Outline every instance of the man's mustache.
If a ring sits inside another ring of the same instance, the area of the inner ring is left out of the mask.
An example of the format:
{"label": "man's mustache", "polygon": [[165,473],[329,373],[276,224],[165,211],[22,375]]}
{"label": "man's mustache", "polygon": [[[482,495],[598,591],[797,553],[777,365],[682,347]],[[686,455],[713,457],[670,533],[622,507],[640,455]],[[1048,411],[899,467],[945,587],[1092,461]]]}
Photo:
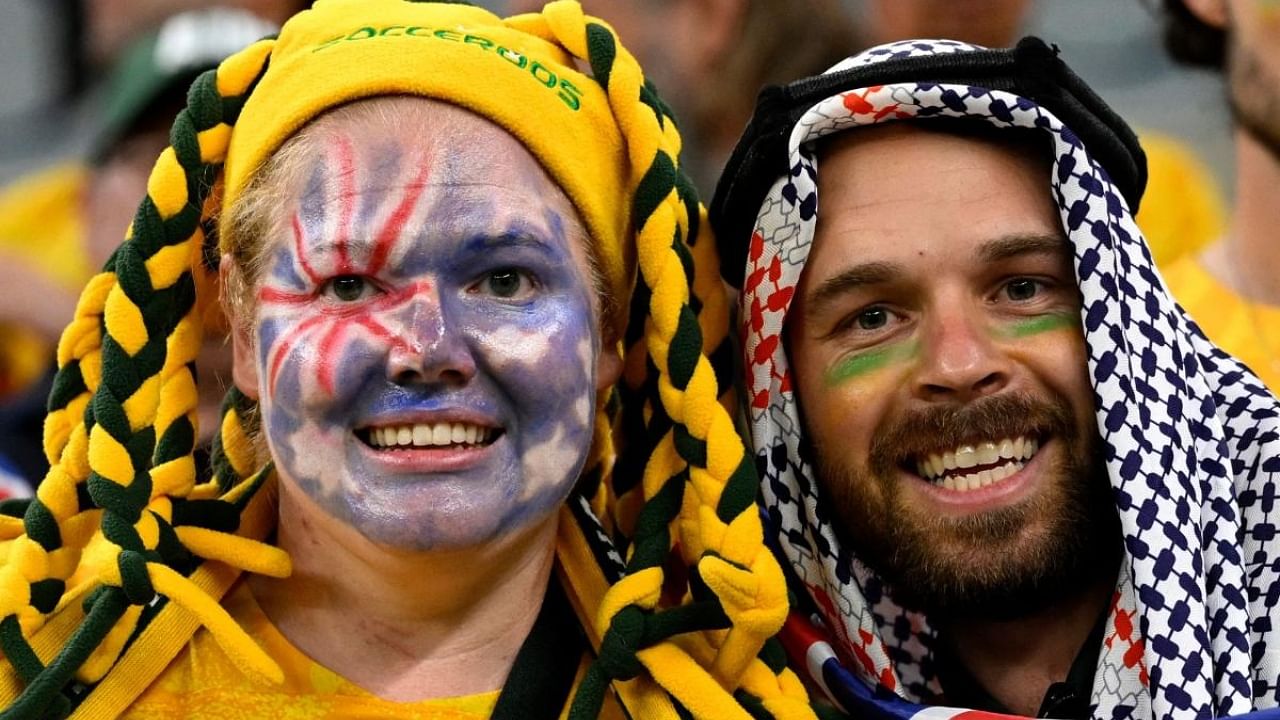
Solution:
{"label": "man's mustache", "polygon": [[874,473],[883,477],[907,460],[919,458],[931,453],[940,454],[961,445],[975,445],[982,442],[998,442],[1002,439],[1022,436],[1041,438],[1072,435],[1074,427],[1070,406],[1064,398],[1039,399],[1024,393],[1009,393],[981,398],[970,403],[912,409],[889,423],[873,436],[869,456],[869,464]]}

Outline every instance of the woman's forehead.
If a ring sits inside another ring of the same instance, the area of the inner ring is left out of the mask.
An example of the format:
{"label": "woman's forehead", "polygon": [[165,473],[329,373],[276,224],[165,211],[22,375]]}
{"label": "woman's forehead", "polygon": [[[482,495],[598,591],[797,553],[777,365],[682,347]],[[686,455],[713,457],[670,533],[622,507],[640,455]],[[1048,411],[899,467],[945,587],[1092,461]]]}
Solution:
{"label": "woman's forehead", "polygon": [[273,212],[274,235],[296,253],[315,248],[376,244],[378,238],[390,237],[388,259],[402,256],[417,237],[440,249],[481,237],[525,235],[568,244],[568,251],[584,268],[591,265],[586,229],[572,203],[534,156],[516,138],[498,126],[461,108],[422,98],[394,97],[355,102],[318,118],[281,149],[274,178],[282,202]]}
{"label": "woman's forehead", "polygon": [[370,181],[385,179],[384,171],[399,166],[406,169],[426,165],[428,172],[427,182],[477,183],[499,178],[508,183],[517,181],[539,192],[550,191],[567,201],[554,181],[533,155],[518,139],[496,124],[459,107],[424,98],[391,97],[371,99],[350,104],[324,115],[302,131],[305,158],[312,164],[362,171]]}
{"label": "woman's forehead", "polygon": [[376,214],[376,206],[403,198],[407,187],[422,188],[420,201],[440,204],[442,194],[452,199],[443,210],[459,215],[482,211],[539,224],[549,215],[558,216],[571,233],[583,227],[575,207],[545,169],[520,141],[497,125],[466,110],[426,98],[390,97],[355,102],[323,115],[286,143],[280,152],[280,171],[274,174],[286,203],[285,216],[299,210],[323,211],[326,206],[354,203]]}

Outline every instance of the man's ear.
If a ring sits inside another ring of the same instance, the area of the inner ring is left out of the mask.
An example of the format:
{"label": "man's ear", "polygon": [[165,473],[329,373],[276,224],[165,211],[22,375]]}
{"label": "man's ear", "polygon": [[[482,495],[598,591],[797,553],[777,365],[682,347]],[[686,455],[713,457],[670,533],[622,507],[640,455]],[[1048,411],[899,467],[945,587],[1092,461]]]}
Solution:
{"label": "man's ear", "polygon": [[259,400],[259,377],[253,336],[251,319],[242,316],[249,310],[237,306],[227,298],[229,289],[241,287],[238,268],[229,253],[224,254],[219,265],[219,271],[224,307],[230,327],[232,350],[232,378],[235,385],[244,395],[255,401]]}
{"label": "man's ear", "polygon": [[1186,8],[1199,20],[1212,27],[1222,30],[1228,29],[1229,21],[1229,10],[1227,6],[1227,0],[1181,0]]}

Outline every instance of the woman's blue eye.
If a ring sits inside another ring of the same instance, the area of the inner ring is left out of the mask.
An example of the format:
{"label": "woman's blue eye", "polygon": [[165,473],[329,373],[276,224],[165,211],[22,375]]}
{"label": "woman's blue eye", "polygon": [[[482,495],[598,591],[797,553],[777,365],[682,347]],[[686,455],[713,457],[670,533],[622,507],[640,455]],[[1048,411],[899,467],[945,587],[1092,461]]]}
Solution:
{"label": "woman's blue eye", "polygon": [[512,299],[528,294],[533,287],[535,283],[528,273],[514,268],[502,268],[487,273],[478,284],[478,289],[486,294],[502,299]]}
{"label": "woman's blue eye", "polygon": [[504,269],[490,273],[486,280],[490,292],[499,297],[507,298],[512,297],[519,292],[522,280],[521,275],[517,271]]}
{"label": "woman's blue eye", "polygon": [[1019,301],[1029,300],[1037,294],[1040,288],[1040,284],[1036,281],[1031,279],[1021,278],[1009,282],[1005,287],[1005,291],[1007,296],[1010,300]]}
{"label": "woman's blue eye", "polygon": [[368,284],[362,277],[351,275],[344,275],[332,279],[330,283],[334,296],[345,302],[351,302],[360,299],[365,293]]}

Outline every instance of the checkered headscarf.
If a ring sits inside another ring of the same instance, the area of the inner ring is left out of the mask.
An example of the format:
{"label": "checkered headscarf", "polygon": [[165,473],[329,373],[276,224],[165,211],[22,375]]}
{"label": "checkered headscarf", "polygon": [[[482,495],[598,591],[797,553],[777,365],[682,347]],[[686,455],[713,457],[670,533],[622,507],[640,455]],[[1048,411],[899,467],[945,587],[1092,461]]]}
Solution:
{"label": "checkered headscarf", "polygon": [[[834,699],[848,705],[864,697],[854,716],[911,717],[938,689],[930,646],[933,635],[925,619],[896,605],[882,590],[882,583],[838,541],[801,444],[801,427],[781,330],[810,248],[819,209],[814,141],[841,130],[883,122],[940,118],[982,118],[996,127],[1040,128],[1052,138],[1053,172],[1048,182],[1070,242],[1083,300],[1081,312],[1107,468],[1123,530],[1126,551],[1099,658],[1092,699],[1094,718],[1200,718],[1243,713],[1280,704],[1280,638],[1271,624],[1280,595],[1280,505],[1280,416],[1277,401],[1248,369],[1210,343],[1171,298],[1132,217],[1131,204],[1083,141],[1052,112],[1023,96],[962,83],[896,82],[837,93],[810,106],[791,127],[786,147],[789,173],[776,178],[759,207],[750,241],[741,302],[751,430],[762,477],[764,505],[784,555],[816,606],[827,638],[808,647],[809,670]],[[829,73],[911,58],[979,52],[983,49],[949,41],[911,41],[877,47],[836,65]]]}

